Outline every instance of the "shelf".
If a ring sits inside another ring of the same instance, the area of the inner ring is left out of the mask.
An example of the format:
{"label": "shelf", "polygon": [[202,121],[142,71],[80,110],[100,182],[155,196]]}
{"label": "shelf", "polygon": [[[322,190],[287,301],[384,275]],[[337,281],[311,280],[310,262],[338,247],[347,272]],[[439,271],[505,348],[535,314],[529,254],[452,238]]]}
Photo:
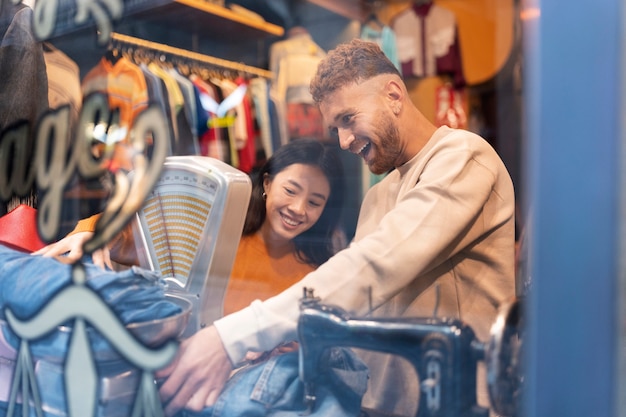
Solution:
{"label": "shelf", "polygon": [[[272,37],[282,37],[285,31],[282,27],[253,16],[238,12],[216,4],[201,0],[124,0],[124,9],[123,16],[113,22],[112,31],[114,32],[149,40],[183,49],[256,66],[264,66],[262,50],[267,42],[271,42]],[[96,22],[92,19],[80,24],[75,23],[77,9],[75,0],[59,0],[59,10],[55,29],[50,41],[74,60],[82,71],[95,65],[109,45],[96,42],[97,34]]]}
{"label": "shelf", "polygon": [[352,20],[357,20],[361,22],[365,21],[369,13],[362,0],[346,0],[342,1],[332,0],[307,0],[311,3],[331,11]]}
{"label": "shelf", "polygon": [[231,21],[266,33],[270,35],[281,36],[284,34],[284,29],[281,27],[268,22],[258,20],[233,11],[227,8],[204,1],[198,0],[175,0],[173,2],[203,11],[225,20]]}
{"label": "shelf", "polygon": [[248,74],[255,75],[271,79],[272,75],[270,71],[246,65],[238,62],[234,62],[211,56],[200,54],[195,52],[173,47],[168,45],[162,44],[117,33],[112,33],[112,39],[123,44],[130,45],[148,49],[153,51],[160,52],[171,55],[171,57],[178,57],[192,60],[198,62],[221,68],[244,72]]}
{"label": "shelf", "polygon": [[201,0],[175,0],[164,2],[156,7],[144,8],[129,15],[127,20],[131,21],[135,19],[159,25],[165,28],[176,26],[182,27],[192,31],[200,36],[216,40],[231,41],[257,39],[274,36],[278,37],[284,35],[284,29],[271,23],[235,12],[225,7]]}
{"label": "shelf", "polygon": [[[191,30],[198,30],[200,34],[209,35],[213,38],[226,40],[255,39],[274,36],[281,37],[284,33],[284,28],[213,3],[201,0],[124,0],[124,10],[123,17],[112,24],[114,32],[120,25],[146,22],[155,23],[165,27],[181,26]],[[52,40],[78,31],[95,30],[95,22],[91,19],[78,25],[74,20],[78,10],[74,0],[59,0],[59,10]]]}

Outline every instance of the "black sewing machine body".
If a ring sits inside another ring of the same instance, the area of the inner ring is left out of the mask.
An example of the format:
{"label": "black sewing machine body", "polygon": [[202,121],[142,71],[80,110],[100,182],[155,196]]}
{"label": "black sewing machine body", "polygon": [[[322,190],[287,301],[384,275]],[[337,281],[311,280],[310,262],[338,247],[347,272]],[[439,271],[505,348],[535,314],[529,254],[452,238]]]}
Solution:
{"label": "black sewing machine body", "polygon": [[[519,383],[518,367],[513,370],[509,363],[503,364],[501,359],[505,356],[511,361],[509,349],[503,349],[504,337],[494,337],[489,344],[481,343],[470,326],[457,319],[443,318],[352,318],[339,307],[321,304],[318,299],[304,296],[298,327],[300,343],[300,374],[305,386],[305,398],[311,410],[315,405],[315,387],[317,370],[321,356],[326,349],[337,346],[360,348],[402,356],[413,365],[420,380],[420,395],[416,417],[488,417],[489,409],[478,405],[476,395],[478,362],[484,359],[491,368],[488,372],[488,379],[498,386],[489,387],[494,408],[503,415],[513,416],[512,398],[518,394]],[[500,325],[498,332],[505,328],[506,320],[500,320],[494,325]],[[507,389],[502,388],[503,379],[508,381]]]}

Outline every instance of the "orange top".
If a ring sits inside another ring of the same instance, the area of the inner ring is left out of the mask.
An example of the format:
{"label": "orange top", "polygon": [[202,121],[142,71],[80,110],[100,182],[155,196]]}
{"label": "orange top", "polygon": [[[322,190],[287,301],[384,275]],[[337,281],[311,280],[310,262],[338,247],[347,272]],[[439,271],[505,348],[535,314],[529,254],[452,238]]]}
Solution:
{"label": "orange top", "polygon": [[[148,107],[149,102],[148,89],[145,77],[140,67],[136,65],[122,55],[114,64],[105,57],[101,58],[99,62],[87,73],[83,79],[81,87],[84,96],[94,92],[107,93],[110,110],[119,109],[119,121],[120,127],[126,127],[130,131],[137,116]],[[129,132],[125,138],[131,137]]]}
{"label": "orange top", "polygon": [[242,236],[235,259],[224,301],[224,314],[229,314],[248,306],[253,301],[257,299],[264,300],[278,294],[300,280],[307,274],[315,269],[312,265],[301,263],[293,252],[279,258],[271,258],[259,233],[246,236]]}
{"label": "orange top", "polygon": [[[224,303],[224,314],[229,314],[248,306],[251,302],[257,299],[264,300],[278,294],[300,280],[307,274],[316,268],[299,260],[294,253],[289,253],[279,258],[270,257],[263,240],[259,234],[254,234],[241,237],[225,296]],[[94,231],[99,214],[79,221],[76,227],[71,234],[83,231]]]}
{"label": "orange top", "polygon": [[101,213],[97,213],[87,218],[79,220],[77,224],[73,230],[68,234],[71,235],[80,232],[95,232],[95,226],[101,215]]}

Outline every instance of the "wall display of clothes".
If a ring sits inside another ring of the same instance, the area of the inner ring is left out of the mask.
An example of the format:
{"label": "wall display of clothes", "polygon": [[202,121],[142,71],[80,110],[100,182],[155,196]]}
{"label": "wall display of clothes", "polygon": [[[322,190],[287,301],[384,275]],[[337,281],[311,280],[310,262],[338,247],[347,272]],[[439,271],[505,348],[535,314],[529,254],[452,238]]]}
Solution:
{"label": "wall display of clothes", "polygon": [[[80,86],[80,94],[84,97],[96,92],[106,94],[110,108],[114,110],[106,132],[94,131],[94,141],[100,141],[104,147],[129,140],[135,118],[150,105],[158,105],[167,118],[170,137],[169,155],[201,155],[215,157],[249,174],[265,155],[271,155],[273,147],[281,143],[271,138],[280,135],[277,129],[275,106],[268,93],[271,80],[267,74],[260,75],[243,65],[238,65],[206,56],[114,33],[113,40],[109,49],[80,81],[76,72],[64,81],[69,90],[64,95],[76,96],[76,85]],[[113,160],[116,165],[109,169],[125,168],[123,155],[115,155]],[[80,107],[81,97],[73,97],[70,102]],[[65,63],[62,67],[72,67],[64,56]],[[61,51],[55,50],[57,57],[62,55]]]}
{"label": "wall display of clothes", "polygon": [[438,126],[446,125],[455,128],[467,128],[466,96],[464,89],[467,83],[464,74],[458,32],[457,21],[454,12],[436,4],[431,0],[414,0],[410,6],[392,16],[390,20],[390,27],[396,37],[396,44],[400,65],[399,69],[403,77],[416,79],[430,77],[437,77],[442,83],[435,88],[433,97],[434,109],[433,122]]}
{"label": "wall display of clothes", "polygon": [[309,91],[309,85],[316,72],[319,62],[326,56],[326,52],[314,41],[308,30],[301,26],[295,26],[288,30],[286,39],[273,43],[269,52],[269,68],[273,75],[271,94],[278,104],[282,143],[299,138],[312,138],[322,140],[328,140],[328,135],[323,123],[321,114]]}
{"label": "wall display of clothes", "polygon": [[437,75],[447,75],[456,89],[463,88],[466,84],[461,59],[456,18],[453,12],[430,1],[416,1],[409,7],[392,18],[391,26],[396,35],[399,59],[403,76],[408,77],[423,77]]}

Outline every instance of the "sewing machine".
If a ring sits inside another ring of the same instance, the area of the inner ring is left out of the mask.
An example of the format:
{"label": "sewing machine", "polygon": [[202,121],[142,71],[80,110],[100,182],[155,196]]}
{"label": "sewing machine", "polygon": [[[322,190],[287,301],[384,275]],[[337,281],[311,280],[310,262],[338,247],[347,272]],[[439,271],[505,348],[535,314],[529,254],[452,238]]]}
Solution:
{"label": "sewing machine", "polygon": [[[493,411],[504,417],[519,417],[522,382],[519,347],[521,342],[520,305],[518,299],[501,306],[498,316],[491,329],[491,337],[488,343],[478,341],[471,327],[459,320],[439,317],[382,319],[354,318],[338,307],[322,304],[313,294],[312,289],[305,289],[301,304],[301,313],[298,325],[301,358],[300,375],[305,387],[305,401],[311,411],[315,406],[316,377],[323,352],[328,348],[341,346],[365,349],[403,356],[414,367],[420,380],[420,395],[416,417],[489,417],[489,409],[478,405],[476,397],[478,361],[486,362],[489,396]],[[367,411],[369,417],[379,417],[375,410]]]}

